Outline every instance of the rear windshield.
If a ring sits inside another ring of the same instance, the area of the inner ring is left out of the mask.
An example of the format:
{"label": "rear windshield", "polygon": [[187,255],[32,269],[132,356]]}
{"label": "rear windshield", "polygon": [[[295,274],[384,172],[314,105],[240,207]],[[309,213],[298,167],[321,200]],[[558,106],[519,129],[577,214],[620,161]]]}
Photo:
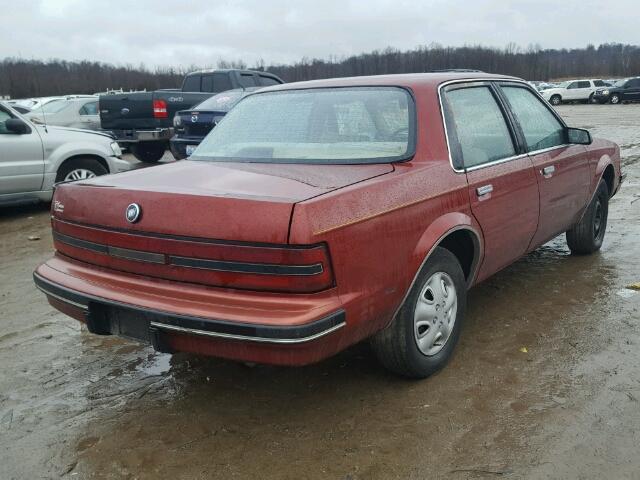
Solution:
{"label": "rear windshield", "polygon": [[231,90],[220,93],[211,97],[194,107],[193,110],[212,110],[224,112],[228,111],[241,99],[256,88],[244,90],[242,89]]}
{"label": "rear windshield", "polygon": [[237,104],[211,132],[203,141],[190,158],[194,160],[221,161],[239,161],[277,163],[329,163],[338,164],[381,163],[404,160],[413,155],[415,142],[415,110],[412,96],[406,90],[395,87],[358,87],[354,88],[326,88],[267,92],[250,95]]}
{"label": "rear windshield", "polygon": [[57,113],[69,106],[69,102],[62,100],[55,100],[45,104],[45,105],[34,110],[36,112],[41,112],[53,114],[53,113]]}

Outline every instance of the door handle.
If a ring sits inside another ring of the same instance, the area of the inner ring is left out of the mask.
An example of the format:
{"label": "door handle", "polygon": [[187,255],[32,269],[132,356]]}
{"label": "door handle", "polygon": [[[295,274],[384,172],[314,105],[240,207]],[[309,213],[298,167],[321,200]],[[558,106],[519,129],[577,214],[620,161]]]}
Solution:
{"label": "door handle", "polygon": [[541,171],[541,174],[546,177],[549,176],[551,176],[555,171],[555,166],[551,165],[551,166],[544,167]]}
{"label": "door handle", "polygon": [[489,185],[485,185],[477,188],[476,192],[479,198],[480,197],[487,195],[493,191],[493,187],[490,183]]}

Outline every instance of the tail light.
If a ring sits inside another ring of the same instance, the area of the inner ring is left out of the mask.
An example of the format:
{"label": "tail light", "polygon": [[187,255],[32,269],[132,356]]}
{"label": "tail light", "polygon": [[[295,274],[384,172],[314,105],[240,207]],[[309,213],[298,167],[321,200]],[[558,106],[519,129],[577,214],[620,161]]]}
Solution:
{"label": "tail light", "polygon": [[168,118],[167,105],[165,101],[160,99],[155,99],[157,100],[153,100],[153,114],[154,118]]}
{"label": "tail light", "polygon": [[302,245],[259,245],[213,241],[195,241],[191,239],[157,237],[84,226],[52,218],[55,248],[61,254],[85,262],[117,270],[153,277],[219,287],[276,292],[311,293],[327,289],[335,285],[329,252],[326,244]]}

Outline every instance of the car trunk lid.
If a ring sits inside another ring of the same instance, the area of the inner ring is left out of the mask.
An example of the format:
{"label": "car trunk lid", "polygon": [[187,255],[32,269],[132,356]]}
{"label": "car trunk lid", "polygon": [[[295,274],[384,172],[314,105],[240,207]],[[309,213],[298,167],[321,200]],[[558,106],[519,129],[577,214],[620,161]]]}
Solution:
{"label": "car trunk lid", "polygon": [[[59,254],[105,268],[158,278],[215,286],[244,289],[311,293],[331,287],[334,280],[326,244],[287,245],[293,207],[296,203],[351,184],[393,171],[392,165],[332,166],[246,164],[222,164],[193,161],[176,163],[61,185],[56,190],[53,203],[53,231],[54,244]],[[139,209],[136,218],[128,217],[127,212],[134,203]]]}
{"label": "car trunk lid", "polygon": [[[391,164],[342,166],[332,165],[299,165],[181,161],[173,164],[135,170],[115,175],[61,185],[56,192],[54,205],[62,205],[53,215],[63,220],[83,224],[130,231],[234,241],[277,243],[287,243],[292,208],[295,203],[392,171]],[[125,213],[129,204],[138,204],[142,213],[134,223],[127,221]]]}

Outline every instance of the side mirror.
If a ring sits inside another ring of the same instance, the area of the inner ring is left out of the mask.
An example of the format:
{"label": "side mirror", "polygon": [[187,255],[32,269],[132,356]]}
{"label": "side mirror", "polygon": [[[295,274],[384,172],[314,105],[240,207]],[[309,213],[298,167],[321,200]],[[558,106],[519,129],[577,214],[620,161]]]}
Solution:
{"label": "side mirror", "polygon": [[5,121],[5,127],[9,132],[20,135],[25,134],[31,133],[31,129],[25,122],[20,119],[16,118],[10,118]]}
{"label": "side mirror", "polygon": [[566,131],[567,133],[567,139],[569,144],[573,144],[588,145],[592,143],[592,138],[589,131],[585,129],[576,128],[568,127]]}

